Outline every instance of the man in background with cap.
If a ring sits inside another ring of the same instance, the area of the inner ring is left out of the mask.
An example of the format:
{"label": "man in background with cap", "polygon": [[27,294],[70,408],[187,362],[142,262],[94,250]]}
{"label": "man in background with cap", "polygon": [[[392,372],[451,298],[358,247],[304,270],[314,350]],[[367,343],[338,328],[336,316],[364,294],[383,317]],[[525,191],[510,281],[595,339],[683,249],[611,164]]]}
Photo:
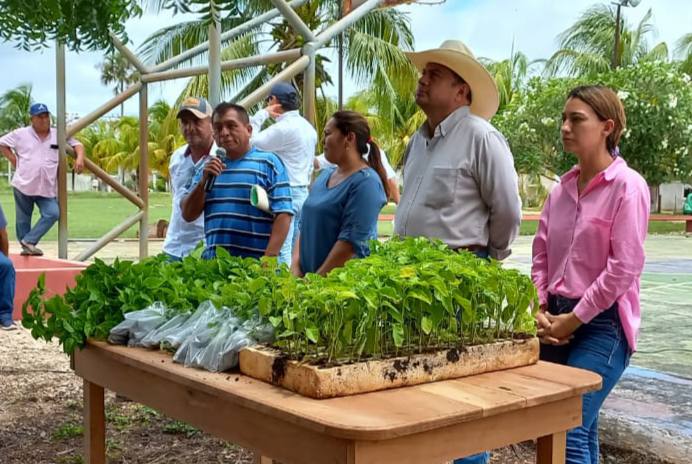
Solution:
{"label": "man in background with cap", "polygon": [[[308,190],[317,140],[316,130],[308,121],[299,114],[300,101],[297,91],[289,82],[279,82],[273,86],[268,96],[266,108],[257,112],[250,121],[253,128],[252,145],[261,150],[275,153],[284,163],[290,184],[294,214],[288,234],[280,253],[279,260],[290,265],[292,249],[298,234],[302,207],[308,194]],[[260,129],[264,123],[270,116],[276,122],[263,130]]]}
{"label": "man in background with cap", "polygon": [[[440,48],[406,55],[421,72],[416,93],[416,102],[428,119],[411,138],[404,156],[403,181],[403,194],[395,217],[395,233],[401,236],[423,236],[440,239],[451,248],[468,250],[483,258],[505,259],[510,253],[510,246],[518,233],[521,216],[521,202],[518,193],[518,177],[513,164],[513,158],[505,139],[488,121],[496,113],[499,103],[499,95],[493,78],[461,41],[444,41]],[[490,460],[487,452],[454,461],[454,463],[486,463]]]}
{"label": "man in background with cap", "polygon": [[169,165],[172,193],[172,212],[163,247],[163,251],[171,260],[176,261],[180,260],[191,252],[199,242],[204,240],[204,218],[202,214],[192,222],[183,220],[180,203],[190,187],[195,173],[202,170],[211,153],[215,153],[216,145],[213,139],[213,132],[211,120],[212,110],[210,105],[204,98],[188,97],[183,101],[177,114],[181,131],[187,143],[179,148],[172,154]]}
{"label": "man in background with cap", "polygon": [[[40,256],[44,253],[35,246],[59,218],[59,208],[57,200],[57,173],[59,156],[58,151],[57,130],[51,127],[49,108],[44,104],[36,103],[30,107],[31,125],[26,127],[17,129],[0,138],[0,151],[16,169],[11,183],[14,188],[16,211],[16,234],[22,249],[21,254]],[[76,156],[73,169],[78,173],[82,172],[84,165],[84,149],[81,143],[71,137],[67,142],[74,149]],[[38,206],[40,213],[40,220],[31,228],[31,221],[34,205]]]}

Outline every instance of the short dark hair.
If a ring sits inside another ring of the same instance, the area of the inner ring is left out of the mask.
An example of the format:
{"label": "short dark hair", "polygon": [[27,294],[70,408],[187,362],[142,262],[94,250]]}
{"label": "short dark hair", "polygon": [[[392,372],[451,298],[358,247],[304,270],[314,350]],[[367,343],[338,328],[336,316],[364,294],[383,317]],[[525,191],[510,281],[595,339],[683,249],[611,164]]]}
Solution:
{"label": "short dark hair", "polygon": [[231,110],[235,111],[241,121],[245,124],[249,124],[250,122],[249,116],[246,109],[242,106],[231,102],[220,102],[214,109],[211,120],[213,124],[214,119],[218,116],[226,114],[227,112]]}

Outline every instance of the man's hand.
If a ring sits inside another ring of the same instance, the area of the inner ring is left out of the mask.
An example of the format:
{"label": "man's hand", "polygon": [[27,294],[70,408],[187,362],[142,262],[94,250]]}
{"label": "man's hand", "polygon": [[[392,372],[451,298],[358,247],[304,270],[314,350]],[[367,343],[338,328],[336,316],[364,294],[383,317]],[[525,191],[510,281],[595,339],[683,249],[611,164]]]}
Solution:
{"label": "man's hand", "polygon": [[269,103],[265,108],[271,118],[275,119],[280,115],[281,105],[280,103]]}
{"label": "man's hand", "polygon": [[74,171],[78,173],[79,174],[83,172],[85,164],[83,156],[82,158],[78,156],[74,162]]}
{"label": "man's hand", "polygon": [[205,181],[212,177],[216,177],[225,169],[225,165],[221,160],[216,157],[211,157],[205,164],[203,172],[203,177]]}

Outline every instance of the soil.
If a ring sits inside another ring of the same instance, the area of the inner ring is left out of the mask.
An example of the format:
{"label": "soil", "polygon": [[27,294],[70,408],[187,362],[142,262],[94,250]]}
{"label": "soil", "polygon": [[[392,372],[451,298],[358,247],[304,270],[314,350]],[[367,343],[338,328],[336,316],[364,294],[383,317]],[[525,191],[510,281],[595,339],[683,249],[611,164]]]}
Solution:
{"label": "soil", "polygon": [[[84,463],[82,455],[82,382],[69,368],[69,359],[56,344],[35,341],[25,329],[12,332],[0,332],[0,390],[2,397],[0,404],[0,464],[73,464]],[[217,439],[178,421],[166,417],[147,407],[117,398],[111,392],[107,392],[106,403],[108,462],[112,464],[154,464],[251,463],[253,458],[249,451]],[[533,443],[524,443],[493,451],[492,464],[527,464],[535,462]],[[669,464],[654,459],[605,447],[602,462],[606,464]]]}

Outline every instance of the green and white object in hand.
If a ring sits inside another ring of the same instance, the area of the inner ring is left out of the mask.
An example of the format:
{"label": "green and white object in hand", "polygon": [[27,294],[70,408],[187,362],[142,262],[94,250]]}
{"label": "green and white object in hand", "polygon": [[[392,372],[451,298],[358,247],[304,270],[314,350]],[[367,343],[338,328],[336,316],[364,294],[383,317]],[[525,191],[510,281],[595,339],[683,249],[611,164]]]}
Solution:
{"label": "green and white object in hand", "polygon": [[264,212],[271,213],[268,196],[266,191],[261,187],[257,185],[252,185],[250,197],[252,206],[257,208]]}

